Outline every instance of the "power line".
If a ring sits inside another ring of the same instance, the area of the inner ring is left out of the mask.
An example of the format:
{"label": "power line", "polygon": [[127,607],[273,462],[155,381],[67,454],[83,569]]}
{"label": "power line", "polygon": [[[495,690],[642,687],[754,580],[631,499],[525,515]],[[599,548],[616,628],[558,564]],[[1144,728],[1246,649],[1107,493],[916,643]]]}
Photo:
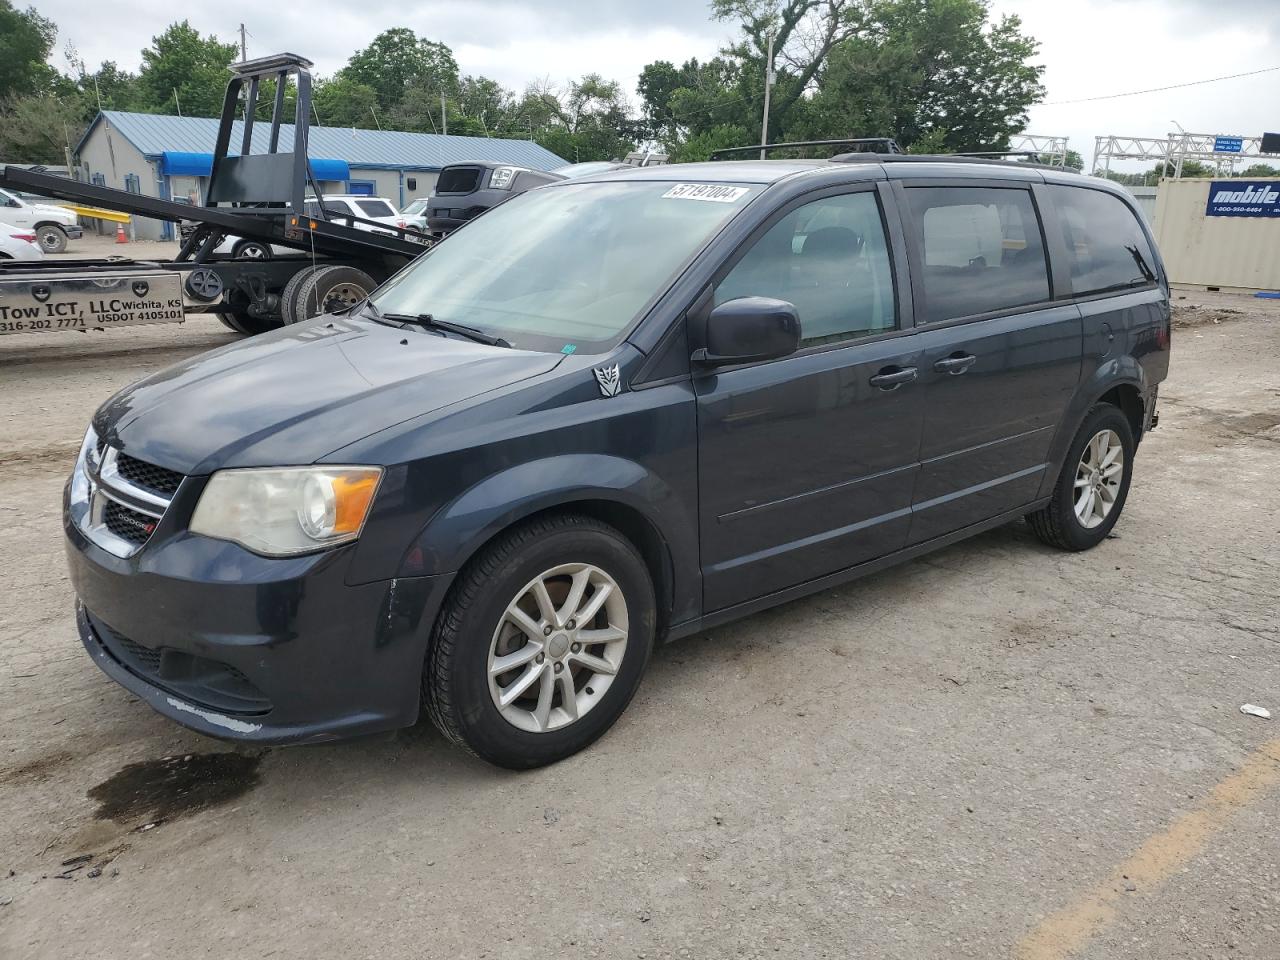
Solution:
{"label": "power line", "polygon": [[1068,105],[1127,97],[1195,86],[1227,80],[1253,76],[1274,71],[1280,70],[1279,65],[1248,72],[1194,81],[1143,90],[1070,100],[1045,103],[1039,106]]}

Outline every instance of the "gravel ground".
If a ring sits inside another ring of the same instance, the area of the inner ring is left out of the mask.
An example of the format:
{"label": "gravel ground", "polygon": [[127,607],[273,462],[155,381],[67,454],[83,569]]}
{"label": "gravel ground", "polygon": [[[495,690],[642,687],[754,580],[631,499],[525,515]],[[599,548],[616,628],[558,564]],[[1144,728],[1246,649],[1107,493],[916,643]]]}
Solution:
{"label": "gravel ground", "polygon": [[1280,710],[1277,614],[1280,567],[1280,303],[1186,293],[1158,430],[1142,445],[1129,504],[1113,538],[1084,556],[1044,549],[1019,523],[906,565],[659,650],[637,698],[615,729],[589,751],[552,768],[521,775],[495,770],[450,748],[426,723],[395,737],[316,747],[246,751],[190,734],[150,711],[92,667],[76,639],[59,529],[59,494],[90,412],[113,390],[157,367],[233,339],[215,320],[195,319],[180,328],[0,337],[0,567],[6,573],[0,611],[0,957],[613,957],[994,958],[1280,958],[1280,725],[1239,713],[1246,701]]}

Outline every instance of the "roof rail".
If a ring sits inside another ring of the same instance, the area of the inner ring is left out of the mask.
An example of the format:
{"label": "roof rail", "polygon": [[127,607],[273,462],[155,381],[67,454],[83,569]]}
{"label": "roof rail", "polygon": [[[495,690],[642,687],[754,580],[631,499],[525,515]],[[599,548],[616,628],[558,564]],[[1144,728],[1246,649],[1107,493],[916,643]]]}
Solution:
{"label": "roof rail", "polygon": [[730,155],[755,154],[781,149],[825,146],[836,147],[853,147],[852,153],[873,152],[879,151],[885,154],[901,154],[901,150],[894,139],[883,137],[874,138],[850,138],[830,140],[821,140],[786,142],[763,145],[756,145],[721,149],[712,153],[709,160],[730,159]]}
{"label": "roof rail", "polygon": [[[1000,157],[1022,155],[1026,152],[997,152],[934,154],[893,154],[853,153],[843,154],[830,158],[830,162],[843,163],[889,163],[942,162],[980,164],[990,165]],[[1022,161],[1017,165],[1023,168],[1048,170],[1079,174],[1075,168],[1052,165],[1035,162]],[[1025,155],[1039,156],[1033,152]]]}

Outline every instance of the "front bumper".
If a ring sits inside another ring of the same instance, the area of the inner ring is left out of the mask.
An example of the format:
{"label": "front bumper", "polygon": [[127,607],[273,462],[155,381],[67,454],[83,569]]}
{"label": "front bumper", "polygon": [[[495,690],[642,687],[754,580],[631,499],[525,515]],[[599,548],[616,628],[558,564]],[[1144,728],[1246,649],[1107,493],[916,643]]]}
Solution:
{"label": "front bumper", "polygon": [[69,239],[81,239],[84,234],[83,228],[78,224],[76,225],[62,225],[63,230]]}
{"label": "front bumper", "polygon": [[421,674],[429,630],[452,577],[405,578],[361,584],[346,583],[354,549],[281,560],[259,557],[235,545],[180,533],[153,542],[131,558],[114,557],[91,542],[72,524],[66,522],[67,550],[81,640],[92,659],[105,673],[162,714],[191,729],[214,737],[265,744],[322,741],[411,726],[418,718]]}

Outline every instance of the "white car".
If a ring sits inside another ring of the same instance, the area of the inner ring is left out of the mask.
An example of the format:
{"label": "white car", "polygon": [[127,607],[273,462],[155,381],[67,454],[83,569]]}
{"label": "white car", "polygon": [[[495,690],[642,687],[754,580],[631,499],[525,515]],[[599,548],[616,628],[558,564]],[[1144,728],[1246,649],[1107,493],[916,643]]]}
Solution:
{"label": "white car", "polygon": [[[322,199],[327,218],[338,223],[348,223],[343,218],[348,215],[396,228],[411,227],[410,219],[396,213],[394,205],[388,199],[361,195],[326,195]],[[255,240],[229,235],[213,251],[218,254],[230,255],[237,259],[268,259],[277,255],[289,255],[299,253],[296,249],[268,244]],[[308,198],[305,203],[307,214],[315,216],[321,211],[315,198]],[[377,232],[379,228],[369,223],[356,222],[351,224],[358,230]]]}
{"label": "white car", "polygon": [[0,218],[6,223],[29,230],[37,235],[41,249],[47,253],[62,253],[66,248],[68,239],[80,239],[83,235],[83,230],[78,224],[76,214],[67,208],[52,204],[32,202],[9,191],[0,189]]}
{"label": "white car", "polygon": [[427,232],[427,222],[428,208],[431,197],[422,197],[412,201],[401,211],[400,215],[408,228],[424,234]]}
{"label": "white car", "polygon": [[40,261],[45,256],[34,231],[6,223],[0,222],[0,260]]}

